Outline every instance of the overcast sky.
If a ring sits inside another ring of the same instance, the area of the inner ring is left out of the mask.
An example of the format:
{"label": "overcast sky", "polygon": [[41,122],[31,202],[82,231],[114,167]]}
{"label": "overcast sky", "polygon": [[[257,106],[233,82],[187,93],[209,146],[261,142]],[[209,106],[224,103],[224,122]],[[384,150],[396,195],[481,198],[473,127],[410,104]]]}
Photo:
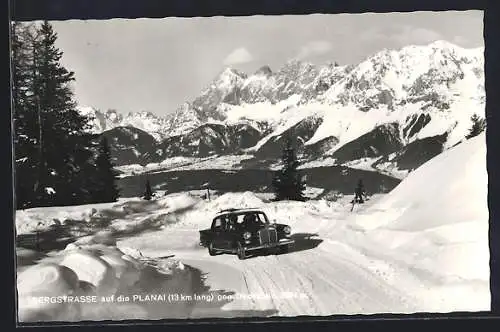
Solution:
{"label": "overcast sky", "polygon": [[172,112],[184,102],[192,100],[224,67],[230,66],[251,74],[263,65],[269,65],[272,70],[278,70],[288,59],[299,58],[317,64],[336,61],[340,64],[358,63],[368,56],[384,48],[399,48],[409,44],[425,44],[442,39],[467,48],[483,46],[483,13],[479,11],[462,12],[425,12],[378,14],[373,13],[324,15],[178,18],[123,20],[76,20],[52,22],[58,35],[57,45],[64,52],[63,63],[71,70],[75,71],[76,81],[74,85],[77,101],[83,106],[93,106],[102,110],[113,108],[123,113],[131,111],[150,111],[159,115]]}

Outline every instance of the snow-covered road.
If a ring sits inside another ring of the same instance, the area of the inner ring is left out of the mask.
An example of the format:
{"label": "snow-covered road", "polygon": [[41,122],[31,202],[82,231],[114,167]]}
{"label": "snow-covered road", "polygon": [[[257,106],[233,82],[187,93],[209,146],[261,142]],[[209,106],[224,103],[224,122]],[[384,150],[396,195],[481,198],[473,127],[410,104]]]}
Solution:
{"label": "snow-covered road", "polygon": [[[391,312],[415,312],[419,306],[407,294],[391,285],[367,269],[350,261],[340,249],[338,254],[332,254],[317,247],[308,251],[296,252],[278,256],[261,257],[240,261],[229,255],[215,259],[204,253],[201,258],[190,258],[189,254],[179,255],[183,261],[202,270],[208,274],[207,283],[212,289],[228,289],[234,292],[235,300],[228,303],[221,309],[228,312],[226,316],[245,315],[273,315],[286,316],[348,314]],[[192,314],[196,316],[220,315],[220,312],[209,312],[201,308]]]}
{"label": "snow-covered road", "polygon": [[[256,316],[291,316],[308,315],[321,316],[337,314],[406,313],[417,312],[423,308],[423,304],[390,278],[396,276],[392,270],[390,275],[382,273],[391,267],[369,258],[346,243],[334,241],[331,236],[327,239],[316,233],[296,233],[292,236],[297,241],[288,254],[254,256],[241,261],[235,255],[225,254],[214,256],[209,256],[207,250],[198,246],[198,230],[191,227],[167,227],[161,231],[142,234],[118,241],[118,247],[131,247],[140,250],[143,255],[150,257],[160,257],[172,254],[185,264],[200,270],[205,279],[201,281],[214,297],[214,302],[197,301],[190,317],[221,317]],[[331,214],[340,217],[339,221],[330,220],[331,225],[335,227],[337,236],[355,232],[351,229],[344,229],[342,222],[347,219],[341,214],[350,214],[347,204],[346,208]],[[398,275],[407,283],[411,276],[403,276],[404,271],[397,271]]]}

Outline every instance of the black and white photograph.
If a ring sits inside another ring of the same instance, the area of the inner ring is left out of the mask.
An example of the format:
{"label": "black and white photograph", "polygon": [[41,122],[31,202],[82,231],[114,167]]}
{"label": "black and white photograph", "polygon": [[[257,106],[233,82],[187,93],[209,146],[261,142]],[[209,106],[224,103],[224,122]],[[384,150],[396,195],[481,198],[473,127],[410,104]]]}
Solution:
{"label": "black and white photograph", "polygon": [[257,318],[348,315],[478,312],[491,310],[488,190],[485,101],[483,10],[375,13],[90,19],[15,21],[11,23],[12,112],[13,126],[17,311],[19,323],[228,318]]}

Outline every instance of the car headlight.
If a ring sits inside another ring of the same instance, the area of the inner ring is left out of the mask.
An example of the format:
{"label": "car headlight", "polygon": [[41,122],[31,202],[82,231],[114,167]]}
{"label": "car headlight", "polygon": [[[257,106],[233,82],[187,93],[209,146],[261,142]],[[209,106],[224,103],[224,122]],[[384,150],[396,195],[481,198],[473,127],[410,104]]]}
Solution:
{"label": "car headlight", "polygon": [[243,235],[244,239],[248,240],[249,239],[251,238],[251,233],[249,232],[245,232]]}
{"label": "car headlight", "polygon": [[289,226],[285,226],[287,227],[284,227],[284,233],[286,234],[290,234],[291,232],[291,228]]}

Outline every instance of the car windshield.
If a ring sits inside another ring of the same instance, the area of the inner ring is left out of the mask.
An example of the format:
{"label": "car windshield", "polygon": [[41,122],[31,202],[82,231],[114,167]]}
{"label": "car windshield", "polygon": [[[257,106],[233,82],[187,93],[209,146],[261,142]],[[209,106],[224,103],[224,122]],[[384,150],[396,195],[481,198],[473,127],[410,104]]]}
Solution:
{"label": "car windshield", "polygon": [[245,213],[238,216],[238,223],[242,223],[246,221],[244,220],[254,220],[256,223],[267,224],[268,222],[266,215],[261,212],[252,212],[250,213]]}
{"label": "car windshield", "polygon": [[257,212],[252,211],[250,212],[245,212],[229,214],[227,216],[228,221],[229,220],[235,220],[235,223],[239,225],[243,224],[245,222],[253,221],[257,223],[264,224],[268,224],[269,222],[266,215],[262,212],[256,211]]}
{"label": "car windshield", "polygon": [[235,227],[249,227],[261,225],[266,225],[270,223],[266,215],[261,211],[246,211],[244,212],[239,212],[231,213],[220,215],[213,220],[212,229],[224,229],[229,230]]}

